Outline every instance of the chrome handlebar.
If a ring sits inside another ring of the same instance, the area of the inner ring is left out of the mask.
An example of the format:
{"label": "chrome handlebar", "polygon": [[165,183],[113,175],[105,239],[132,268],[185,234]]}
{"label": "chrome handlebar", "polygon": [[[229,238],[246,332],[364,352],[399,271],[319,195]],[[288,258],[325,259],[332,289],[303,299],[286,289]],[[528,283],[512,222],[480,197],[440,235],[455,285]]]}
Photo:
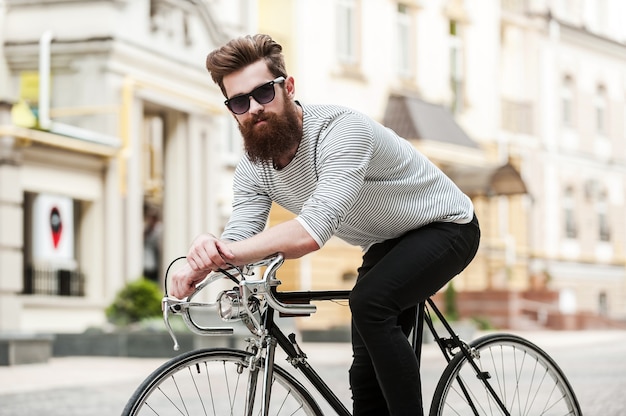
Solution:
{"label": "chrome handlebar", "polygon": [[[237,311],[237,318],[244,320],[252,333],[258,336],[264,335],[264,328],[259,319],[256,306],[262,305],[264,301],[266,305],[281,313],[298,316],[310,315],[316,311],[316,306],[312,304],[286,304],[281,302],[276,298],[272,289],[282,283],[275,276],[277,271],[284,262],[284,257],[280,253],[272,257],[240,268],[234,268],[219,272],[210,273],[184,301],[168,296],[167,291],[162,301],[163,315],[166,327],[174,342],[174,350],[179,350],[179,344],[169,321],[170,314],[181,315],[186,326],[194,333],[201,335],[232,335],[235,330],[231,327],[206,327],[200,325],[191,317],[190,308],[203,308],[207,310],[216,310],[222,319],[226,321],[233,320],[222,316],[222,306],[233,307],[233,303],[225,305],[224,292],[220,293],[216,302],[193,302],[192,299],[201,291],[212,283],[225,278],[230,278],[234,275],[240,277],[238,288],[228,292],[227,299],[236,301]],[[261,280],[247,280],[246,278],[254,276],[254,271],[259,267],[266,267]]]}

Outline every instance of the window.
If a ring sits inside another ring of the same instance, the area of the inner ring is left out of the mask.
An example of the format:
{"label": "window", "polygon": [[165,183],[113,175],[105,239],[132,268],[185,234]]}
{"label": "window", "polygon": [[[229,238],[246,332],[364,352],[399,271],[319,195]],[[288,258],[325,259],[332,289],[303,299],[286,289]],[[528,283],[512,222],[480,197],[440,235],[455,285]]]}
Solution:
{"label": "window", "polygon": [[596,133],[603,136],[607,136],[607,102],[606,91],[603,86],[597,86],[596,93],[593,101],[595,117],[595,127]]}
{"label": "window", "polygon": [[146,197],[160,200],[163,192],[163,177],[164,155],[165,122],[162,114],[154,113],[149,113],[144,116],[143,164],[143,177],[144,193]]}
{"label": "window", "polygon": [[404,78],[409,78],[412,74],[412,63],[413,59],[412,36],[411,37],[412,30],[410,10],[406,4],[398,3],[397,8],[397,13],[396,17],[397,21],[397,37],[396,41],[397,49],[397,68],[399,75]]}
{"label": "window", "polygon": [[339,0],[337,10],[337,51],[338,59],[341,64],[353,66],[357,64],[359,60],[358,51],[358,45],[357,41],[358,37],[357,0]]}
{"label": "window", "polygon": [[599,315],[603,316],[607,316],[609,313],[608,297],[605,291],[601,291],[598,296],[598,311]]}
{"label": "window", "polygon": [[68,296],[85,296],[85,278],[79,267],[77,257],[79,242],[79,234],[78,230],[83,206],[80,202],[67,196],[27,192],[24,196],[24,234],[25,240],[24,255],[24,282],[23,293],[29,295]]}
{"label": "window", "polygon": [[598,233],[598,237],[600,241],[604,241],[606,242],[610,241],[610,228],[609,221],[607,196],[606,192],[603,192],[598,195],[598,199],[596,203],[596,210]]}
{"label": "window", "polygon": [[452,95],[451,110],[455,115],[463,111],[463,103],[464,99],[463,94],[464,77],[463,68],[463,49],[461,33],[461,26],[456,20],[449,20],[449,41],[450,63],[450,86]]}
{"label": "window", "polygon": [[563,81],[561,91],[561,120],[563,125],[569,127],[573,127],[573,80],[568,76],[566,76]]}
{"label": "window", "polygon": [[591,13],[594,17],[593,21],[591,24],[592,30],[598,33],[606,33],[609,26],[609,16],[607,0],[594,0]]}
{"label": "window", "polygon": [[150,23],[152,32],[160,34],[164,36],[168,39],[182,45],[188,46],[193,44],[190,28],[190,14],[174,2],[163,0],[151,0],[149,9]]}
{"label": "window", "polygon": [[565,234],[566,238],[572,239],[577,237],[577,227],[575,215],[575,205],[576,207],[575,194],[573,188],[569,187],[564,191],[563,205]]}

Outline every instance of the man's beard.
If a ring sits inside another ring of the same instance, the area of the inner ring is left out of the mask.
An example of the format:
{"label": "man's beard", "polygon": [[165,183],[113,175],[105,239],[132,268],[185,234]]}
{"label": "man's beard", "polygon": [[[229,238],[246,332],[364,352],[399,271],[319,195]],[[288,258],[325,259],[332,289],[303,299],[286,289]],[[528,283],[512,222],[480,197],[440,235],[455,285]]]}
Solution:
{"label": "man's beard", "polygon": [[[302,129],[299,122],[299,116],[294,104],[290,101],[286,101],[284,110],[282,114],[260,112],[248,120],[243,123],[239,124],[239,129],[243,137],[245,151],[249,159],[256,164],[271,163],[283,156],[287,155],[294,150],[300,142],[302,135]],[[265,123],[259,126],[254,126],[259,120],[263,120]]]}

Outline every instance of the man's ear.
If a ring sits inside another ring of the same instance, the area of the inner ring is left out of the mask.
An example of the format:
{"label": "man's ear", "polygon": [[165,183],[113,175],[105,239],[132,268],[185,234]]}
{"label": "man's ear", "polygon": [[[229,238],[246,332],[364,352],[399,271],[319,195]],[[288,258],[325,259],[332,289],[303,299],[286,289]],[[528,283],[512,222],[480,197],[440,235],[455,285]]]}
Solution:
{"label": "man's ear", "polygon": [[287,95],[289,99],[293,99],[295,96],[295,81],[293,77],[289,75],[285,81],[285,89],[287,93]]}

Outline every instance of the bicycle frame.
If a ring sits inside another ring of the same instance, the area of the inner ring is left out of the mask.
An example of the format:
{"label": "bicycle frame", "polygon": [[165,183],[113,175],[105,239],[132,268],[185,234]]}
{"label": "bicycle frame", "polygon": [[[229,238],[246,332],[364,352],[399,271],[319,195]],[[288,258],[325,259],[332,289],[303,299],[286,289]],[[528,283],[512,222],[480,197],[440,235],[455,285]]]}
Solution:
{"label": "bicycle frame", "polygon": [[[265,319],[270,336],[274,338],[286,354],[290,363],[301,372],[339,416],[351,416],[351,414],[345,406],[314,369],[309,364],[306,359],[306,354],[301,350],[296,341],[294,333],[290,334],[288,338],[274,322],[274,309],[268,309]],[[310,301],[329,300],[347,300],[349,295],[350,291],[310,291],[308,292],[275,292],[277,298],[289,301],[297,301],[306,300]],[[274,363],[271,360],[270,365]]]}
{"label": "bicycle frame", "polygon": [[[265,323],[271,336],[277,340],[278,344],[287,354],[289,362],[301,372],[339,416],[351,416],[351,414],[314,369],[306,362],[306,356],[295,341],[295,334],[290,334],[289,340],[284,334],[274,323],[273,316],[274,311],[269,308]],[[419,363],[421,357],[424,322],[435,339],[448,362],[452,359],[450,351],[454,346],[463,350],[468,348],[456,335],[432,300],[428,299],[428,307],[434,311],[452,338],[448,339],[440,338],[430,316],[427,312],[426,301],[419,304],[417,308],[416,319],[412,332],[411,343]],[[327,291],[281,292],[273,291],[277,299],[291,303],[308,303],[313,301],[332,300],[347,300],[351,291]],[[422,393],[420,389],[420,403]]]}
{"label": "bicycle frame", "polygon": [[[274,315],[276,311],[287,316],[305,316],[315,312],[316,308],[311,302],[327,300],[348,300],[351,290],[325,291],[296,291],[280,292],[275,289],[281,283],[273,276],[284,260],[279,257],[253,266],[262,265],[267,267],[262,280],[243,280],[239,282],[240,299],[248,299],[260,294],[265,295],[267,305],[260,317],[261,323],[256,319],[247,302],[241,302],[236,305],[244,309],[244,315],[251,317],[247,327],[260,339],[256,344],[257,348],[266,350],[263,368],[263,406],[262,415],[266,415],[271,398],[271,389],[275,352],[277,344],[287,355],[288,360],[305,377],[339,416],[352,416],[349,411],[327,384],[309,364],[306,355],[300,348],[295,339],[295,334],[285,335],[275,322]],[[505,415],[510,415],[488,380],[489,375],[483,373],[473,360],[471,347],[459,338],[431,298],[418,304],[410,341],[419,363],[421,358],[424,324],[428,328],[447,361],[451,361],[457,350],[463,354]],[[189,314],[189,306],[215,307],[219,302],[211,304],[188,301],[198,292],[217,278],[212,277],[201,283],[187,301],[178,301],[167,297],[167,287],[163,305],[164,317],[177,349],[178,344],[169,324],[168,313],[180,313],[190,330],[202,335],[228,334],[233,332],[232,328],[212,328],[198,327]],[[431,309],[435,314],[451,337],[447,338],[439,336],[430,315]],[[461,380],[457,380],[468,401],[473,402]],[[221,275],[234,279],[228,272],[223,271]],[[418,393],[422,402],[421,388]],[[256,380],[259,369],[254,372]]]}
{"label": "bicycle frame", "polygon": [[[418,304],[415,324],[412,331],[411,345],[419,363],[421,359],[424,325],[425,323],[448,363],[453,357],[452,351],[456,349],[467,357],[477,375],[483,382],[505,415],[509,413],[482,371],[477,366],[472,358],[469,346],[458,337],[432,299],[428,299]],[[266,317],[265,326],[269,331],[270,336],[276,339],[281,348],[285,351],[291,364],[299,370],[329,404],[339,416],[351,416],[351,414],[323,380],[306,360],[306,355],[300,349],[295,340],[295,335],[290,333],[290,340],[284,334],[274,323],[273,316],[274,310],[270,308]],[[347,300],[351,291],[317,291],[295,292],[274,292],[277,299],[292,302],[306,302],[326,300]],[[440,337],[428,312],[429,310],[433,311],[441,322],[450,338]],[[472,401],[461,380],[458,381],[470,404]],[[421,404],[423,399],[421,389],[419,393]],[[268,360],[271,367],[273,360]]]}

